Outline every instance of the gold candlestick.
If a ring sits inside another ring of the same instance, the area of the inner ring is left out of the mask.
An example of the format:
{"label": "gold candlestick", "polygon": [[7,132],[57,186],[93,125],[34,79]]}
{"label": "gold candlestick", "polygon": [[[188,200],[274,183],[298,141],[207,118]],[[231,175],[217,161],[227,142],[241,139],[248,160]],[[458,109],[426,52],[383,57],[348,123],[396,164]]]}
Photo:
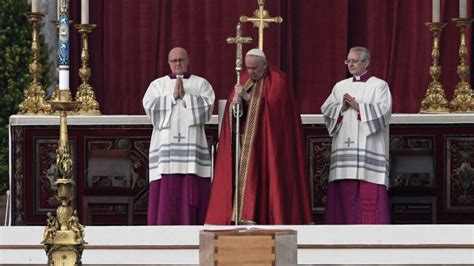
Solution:
{"label": "gold candlestick", "polygon": [[55,183],[57,186],[57,198],[61,201],[61,205],[56,209],[56,217],[52,214],[48,212],[47,224],[44,231],[42,244],[43,243],[48,259],[48,264],[52,265],[57,263],[63,265],[81,265],[81,258],[85,243],[84,238],[84,227],[79,222],[77,211],[72,209],[70,203],[74,196],[74,187],[75,183],[72,179],[71,175],[74,167],[69,148],[67,125],[67,113],[75,110],[79,107],[80,103],[69,100],[69,90],[58,90],[59,99],[54,101],[49,102],[53,110],[60,113],[60,138],[58,142],[58,148],[56,152],[57,178]]}
{"label": "gold candlestick", "polygon": [[[75,183],[72,177],[74,163],[70,152],[68,140],[67,117],[67,113],[75,111],[81,103],[69,100],[69,39],[70,25],[68,17],[69,0],[61,0],[59,3],[59,40],[58,55],[59,61],[60,83],[58,94],[58,100],[50,102],[52,109],[60,113],[60,133],[56,155],[56,162],[57,174],[56,179],[57,193],[56,198],[60,200],[61,204],[56,210],[56,217],[48,212],[47,224],[45,228],[42,241],[48,258],[48,265],[82,265],[81,258],[85,243],[84,238],[84,228],[79,222],[76,210],[71,207],[71,202],[74,197],[74,187]],[[64,76],[64,80],[60,79]]]}
{"label": "gold candlestick", "polygon": [[43,70],[39,59],[40,53],[39,26],[45,14],[40,12],[29,12],[25,14],[28,18],[28,20],[32,25],[32,44],[31,46],[33,57],[29,65],[29,72],[32,77],[32,79],[24,93],[24,98],[23,102],[19,104],[19,114],[49,114],[51,111],[51,107],[45,102],[45,90],[39,81]]}
{"label": "gold candlestick", "polygon": [[460,63],[457,68],[457,73],[460,79],[456,86],[454,93],[453,98],[450,102],[450,112],[470,112],[474,110],[473,100],[471,87],[469,83],[465,81],[465,77],[469,74],[469,66],[466,62],[467,55],[466,38],[465,30],[472,23],[473,19],[469,18],[452,18],[459,30],[460,34],[460,44],[458,53],[460,58]]}
{"label": "gold candlestick", "polygon": [[446,98],[444,89],[442,84],[438,80],[441,74],[441,67],[439,64],[439,58],[440,54],[439,47],[439,37],[440,33],[447,23],[435,22],[428,22],[424,24],[428,27],[429,31],[433,33],[433,45],[431,55],[433,60],[432,64],[429,69],[429,73],[432,79],[425,94],[425,96],[421,103],[420,113],[444,113],[449,112],[448,106],[448,102]]}
{"label": "gold candlestick", "polygon": [[81,58],[82,64],[81,68],[79,70],[79,75],[83,83],[78,87],[76,95],[76,100],[82,103],[79,109],[75,114],[86,115],[100,115],[99,104],[96,99],[95,94],[92,87],[88,82],[91,75],[91,71],[88,65],[89,59],[88,34],[97,26],[94,24],[75,24],[75,26],[81,34],[82,44]]}
{"label": "gold candlestick", "polygon": [[[58,83],[57,83],[53,92],[51,96],[51,100],[54,101],[59,101],[59,69],[57,66],[56,71],[56,76],[58,79]],[[62,92],[66,94],[66,97],[69,102],[70,101],[72,100],[72,96],[70,90],[66,90],[68,91]],[[59,21],[57,20],[53,20],[49,22],[52,23],[55,28],[59,28]],[[71,23],[74,21],[70,20],[70,24]]]}

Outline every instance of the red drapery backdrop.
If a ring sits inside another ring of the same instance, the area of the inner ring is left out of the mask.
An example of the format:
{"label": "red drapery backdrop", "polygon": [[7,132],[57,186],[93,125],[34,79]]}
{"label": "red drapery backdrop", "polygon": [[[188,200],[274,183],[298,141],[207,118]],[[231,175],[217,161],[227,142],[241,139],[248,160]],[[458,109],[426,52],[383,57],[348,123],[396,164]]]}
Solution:
{"label": "red drapery backdrop", "polygon": [[[265,2],[265,8],[273,16],[283,16],[283,24],[272,24],[265,30],[264,49],[270,62],[286,72],[292,83],[297,102],[301,112],[307,114],[319,114],[321,105],[337,81],[348,76],[343,62],[350,47],[358,45],[368,47],[372,54],[370,71],[377,76],[388,81],[394,101],[393,111],[397,113],[417,113],[429,82],[428,68],[431,64],[432,35],[423,23],[431,21],[431,0],[408,1],[404,0],[297,0],[274,0]],[[251,16],[257,7],[257,0],[125,0],[117,1],[95,0],[90,2],[90,22],[98,25],[89,37],[92,76],[90,82],[94,89],[103,114],[144,114],[141,100],[150,82],[154,79],[169,73],[167,58],[168,51],[175,46],[182,46],[188,50],[191,60],[190,69],[192,73],[205,77],[213,85],[217,99],[225,99],[235,82],[235,46],[226,44],[225,38],[235,35],[235,27],[241,15]],[[441,20],[448,23],[441,35],[441,51],[442,81],[449,101],[459,79],[456,73],[458,63],[459,33],[451,19],[458,16],[458,1],[441,0]],[[73,31],[71,51],[71,87],[74,93],[80,82],[77,71],[80,66],[80,36]],[[244,23],[243,34],[254,39],[251,45],[244,45],[244,51],[257,46],[257,30],[249,23]],[[80,20],[80,1],[72,0],[71,17],[76,22]],[[471,57],[470,38],[468,38],[468,52]],[[468,18],[472,14],[469,1]]]}

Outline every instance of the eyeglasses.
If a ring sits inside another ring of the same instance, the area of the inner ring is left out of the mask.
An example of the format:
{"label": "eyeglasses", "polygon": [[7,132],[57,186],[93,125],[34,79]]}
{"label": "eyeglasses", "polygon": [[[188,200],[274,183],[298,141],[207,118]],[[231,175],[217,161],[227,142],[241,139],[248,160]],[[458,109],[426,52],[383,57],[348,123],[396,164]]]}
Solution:
{"label": "eyeglasses", "polygon": [[350,63],[357,64],[357,63],[365,61],[366,60],[354,59],[348,59],[344,61],[345,66],[346,65],[349,65]]}
{"label": "eyeglasses", "polygon": [[174,60],[169,60],[169,62],[175,64],[179,63],[183,63],[187,60],[185,59],[172,59]]}

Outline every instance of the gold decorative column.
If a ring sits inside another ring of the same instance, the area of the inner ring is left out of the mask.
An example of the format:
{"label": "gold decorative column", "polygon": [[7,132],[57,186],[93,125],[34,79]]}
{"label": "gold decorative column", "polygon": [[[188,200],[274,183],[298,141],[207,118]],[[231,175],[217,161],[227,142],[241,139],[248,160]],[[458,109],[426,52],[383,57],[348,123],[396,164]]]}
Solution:
{"label": "gold decorative column", "polygon": [[19,104],[19,114],[25,114],[29,115],[34,114],[49,114],[52,108],[45,102],[45,90],[40,83],[41,74],[43,70],[40,61],[40,51],[39,26],[44,16],[44,13],[38,12],[29,12],[25,14],[28,18],[28,20],[32,25],[32,44],[31,46],[33,57],[29,65],[29,72],[32,78],[32,79],[24,93],[24,98],[23,102]]}
{"label": "gold decorative column", "polygon": [[69,149],[67,125],[67,112],[75,111],[81,103],[68,101],[68,90],[59,90],[59,100],[50,102],[52,109],[60,113],[60,137],[56,153],[57,179],[55,183],[57,187],[57,197],[61,203],[56,212],[56,217],[52,214],[48,212],[47,224],[44,230],[43,239],[44,248],[48,257],[48,265],[81,265],[82,252],[86,243],[84,240],[84,227],[79,222],[77,211],[72,209],[70,203],[74,196],[74,187],[75,183],[72,179],[71,174],[73,171],[73,162]]}
{"label": "gold decorative column", "polygon": [[56,155],[56,162],[57,174],[56,179],[57,193],[56,198],[60,200],[60,205],[56,210],[56,217],[52,214],[48,212],[47,224],[45,228],[42,241],[48,258],[48,265],[82,265],[81,260],[85,242],[84,239],[84,228],[79,222],[77,211],[72,209],[71,205],[71,201],[74,197],[74,187],[75,183],[72,179],[73,167],[73,162],[69,148],[67,124],[67,113],[77,110],[81,103],[70,100],[69,85],[69,52],[70,47],[69,42],[70,27],[69,16],[69,0],[62,0],[58,2],[59,22],[58,56],[59,72],[59,84],[58,99],[50,102],[52,109],[60,114],[60,133]]}
{"label": "gold decorative column", "polygon": [[449,104],[451,112],[470,112],[474,110],[472,91],[471,87],[469,83],[464,80],[469,73],[469,66],[466,62],[467,60],[467,56],[466,37],[465,30],[469,27],[473,20],[474,19],[468,18],[452,18],[459,30],[460,34],[460,44],[458,53],[460,58],[460,63],[457,68],[457,73],[460,79],[456,86],[453,97]]}
{"label": "gold decorative column", "polygon": [[441,67],[439,64],[440,51],[439,48],[439,37],[440,33],[447,23],[435,22],[427,22],[425,24],[433,35],[433,45],[431,55],[433,60],[431,65],[429,69],[429,73],[432,79],[425,94],[425,96],[421,103],[420,113],[445,113],[449,112],[448,106],[448,102],[446,98],[444,89],[442,84],[438,80],[441,74]]}
{"label": "gold decorative column", "polygon": [[75,24],[75,26],[81,34],[82,44],[81,58],[82,64],[81,68],[79,70],[79,75],[83,83],[78,87],[76,95],[76,100],[82,103],[79,109],[75,114],[86,115],[100,115],[99,104],[96,99],[95,94],[92,87],[88,82],[91,75],[91,71],[88,65],[89,59],[88,34],[97,26],[94,24]]}

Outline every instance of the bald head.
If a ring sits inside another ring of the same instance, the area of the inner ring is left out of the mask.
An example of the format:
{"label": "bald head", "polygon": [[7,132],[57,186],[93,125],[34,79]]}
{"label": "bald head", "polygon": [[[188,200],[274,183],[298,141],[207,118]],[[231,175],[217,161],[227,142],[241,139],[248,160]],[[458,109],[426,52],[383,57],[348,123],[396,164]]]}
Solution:
{"label": "bald head", "polygon": [[188,57],[188,53],[187,52],[184,48],[180,47],[176,47],[172,49],[171,49],[168,56],[169,56],[169,58],[173,55],[182,55],[186,57],[186,58]]}
{"label": "bald head", "polygon": [[189,59],[187,51],[184,48],[180,47],[175,47],[170,51],[168,56],[168,60],[172,73],[176,75],[182,75],[187,71],[189,63]]}

